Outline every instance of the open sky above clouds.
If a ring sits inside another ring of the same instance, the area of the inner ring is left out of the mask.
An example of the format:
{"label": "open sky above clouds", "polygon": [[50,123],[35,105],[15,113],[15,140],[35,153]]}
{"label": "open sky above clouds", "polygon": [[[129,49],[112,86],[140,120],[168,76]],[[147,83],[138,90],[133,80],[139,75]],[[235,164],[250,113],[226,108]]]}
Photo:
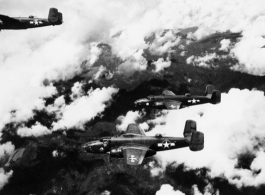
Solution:
{"label": "open sky above clouds", "polygon": [[[45,108],[43,98],[52,96],[57,93],[56,89],[52,84],[47,86],[42,83],[46,79],[50,81],[70,78],[81,71],[81,63],[87,60],[86,66],[92,66],[100,53],[95,47],[95,43],[102,42],[107,43],[112,46],[113,52],[125,61],[120,68],[131,66],[139,71],[147,66],[139,66],[140,62],[146,62],[141,55],[141,50],[148,47],[143,38],[154,32],[159,32],[164,29],[177,29],[195,26],[200,27],[193,36],[199,39],[217,31],[222,32],[228,31],[237,32],[242,32],[243,37],[229,50],[239,61],[241,69],[251,74],[260,75],[265,73],[265,49],[261,48],[265,43],[265,29],[264,25],[265,19],[265,0],[259,0],[170,0],[117,0],[113,1],[103,0],[91,0],[87,1],[75,0],[48,0],[44,1],[38,0],[0,0],[0,14],[12,16],[26,16],[33,15],[46,18],[50,7],[57,7],[63,14],[64,23],[59,26],[16,31],[0,31],[0,88],[1,92],[0,101],[0,133],[5,124],[12,122],[20,122],[29,119],[33,114],[32,110]],[[232,168],[237,159],[237,151],[249,150],[257,156],[252,166],[253,170],[262,169],[260,162],[264,155],[262,148],[258,151],[254,151],[251,145],[256,143],[256,137],[263,136],[264,125],[261,121],[262,105],[264,109],[264,97],[261,92],[253,91],[243,91],[231,90],[228,94],[224,94],[224,103],[214,107],[203,106],[197,109],[205,109],[205,116],[198,118],[196,109],[192,111],[185,111],[178,113],[173,112],[168,114],[166,119],[167,125],[164,129],[172,130],[171,118],[180,117],[180,124],[178,129],[183,127],[185,120],[180,113],[187,117],[193,117],[197,120],[199,126],[205,134],[206,142],[205,147],[209,146],[209,140],[213,140],[220,136],[219,142],[223,140],[235,147],[235,151],[228,148],[223,148],[221,144],[216,146],[222,160],[229,167],[228,171],[223,170],[208,158],[200,164],[192,164],[189,156],[183,155],[177,159],[162,158],[166,161],[178,160],[193,168],[204,166],[212,169],[211,176],[216,176],[222,173],[233,183],[239,185],[259,185],[262,181],[263,172],[253,179],[251,171],[238,171]],[[70,107],[61,106],[62,112],[62,117],[55,128],[65,126],[79,126],[80,120],[73,120],[71,124],[66,122],[70,112],[74,113],[80,110],[79,104],[91,102],[89,97],[78,97]],[[103,105],[103,109],[94,110],[90,117],[83,120],[89,120],[104,109],[104,102],[111,100],[112,95],[118,91],[114,87],[90,92],[96,96],[103,93],[105,98],[97,98],[98,102],[94,105]],[[41,129],[44,134],[48,130],[36,123],[31,129],[21,129],[21,135],[28,136],[31,130]],[[155,62],[158,72],[171,64],[162,60]],[[151,48],[155,52],[165,52],[159,41]],[[169,34],[165,45],[169,46],[178,44],[178,40],[171,39]],[[9,152],[13,148],[12,143],[4,146],[0,146],[0,150]],[[232,179],[234,175],[240,175],[242,179],[237,181]],[[191,153],[186,150],[179,150],[184,154]],[[201,152],[206,155],[208,148]],[[231,112],[227,112],[231,107],[235,108]],[[120,32],[120,36],[112,36]],[[214,114],[222,116],[215,118]],[[221,42],[222,46],[228,42]],[[237,140],[240,136],[244,140]],[[157,131],[159,125],[153,131]],[[220,113],[215,110],[220,109]],[[253,139],[248,140],[249,136]],[[229,101],[231,99],[234,104]]]}

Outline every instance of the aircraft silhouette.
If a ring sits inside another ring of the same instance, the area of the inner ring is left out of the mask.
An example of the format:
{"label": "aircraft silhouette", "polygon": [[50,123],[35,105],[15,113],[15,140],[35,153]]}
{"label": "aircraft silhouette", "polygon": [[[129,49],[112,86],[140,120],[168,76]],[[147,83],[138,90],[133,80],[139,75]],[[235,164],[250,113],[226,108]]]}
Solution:
{"label": "aircraft silhouette", "polygon": [[49,12],[48,17],[47,19],[41,18],[35,18],[34,16],[24,17],[11,17],[3,15],[0,15],[0,30],[4,29],[9,30],[17,30],[24,29],[41,27],[55,25],[59,25],[63,23],[63,20],[62,13],[58,12],[59,11],[55,8],[50,8]]}
{"label": "aircraft silhouette", "polygon": [[155,136],[146,136],[144,131],[136,124],[130,124],[127,128],[126,133],[120,136],[107,137],[103,137],[98,140],[92,141],[85,144],[81,146],[86,152],[91,153],[96,153],[100,154],[107,153],[109,154],[109,158],[124,158],[125,162],[129,165],[137,165],[141,164],[144,158],[150,157],[154,155],[159,151],[163,151],[181,148],[190,146],[189,147],[191,151],[201,151],[204,147],[204,133],[197,131],[196,122],[191,120],[187,120],[185,126],[183,133],[184,137],[163,137],[160,133]]}
{"label": "aircraft silhouette", "polygon": [[208,103],[217,104],[221,102],[221,95],[220,91],[216,90],[214,90],[214,86],[212,85],[207,85],[206,87],[205,96],[200,96],[188,94],[182,95],[175,95],[172,91],[166,90],[163,91],[162,95],[154,96],[148,96],[147,98],[141,99],[138,100],[134,102],[136,109],[147,108],[162,110],[163,109],[173,110],[176,109],[181,109],[186,107],[195,105]]}

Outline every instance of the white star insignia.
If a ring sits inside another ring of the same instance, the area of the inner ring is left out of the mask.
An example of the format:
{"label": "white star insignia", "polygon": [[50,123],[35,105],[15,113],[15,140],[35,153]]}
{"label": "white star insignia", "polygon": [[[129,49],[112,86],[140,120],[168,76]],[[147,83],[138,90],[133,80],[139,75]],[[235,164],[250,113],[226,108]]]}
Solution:
{"label": "white star insignia", "polygon": [[171,144],[170,141],[166,140],[164,142],[163,140],[162,146],[163,144],[163,148],[170,148],[171,145],[169,144]]}
{"label": "white star insignia", "polygon": [[194,104],[197,102],[200,102],[200,100],[197,100],[193,98],[192,100],[188,100],[188,102],[192,102],[190,103]]}
{"label": "white star insignia", "polygon": [[196,103],[196,99],[193,99],[192,102],[193,103],[195,104]]}
{"label": "white star insignia", "polygon": [[34,24],[37,25],[44,23],[43,22],[38,20],[34,20]]}

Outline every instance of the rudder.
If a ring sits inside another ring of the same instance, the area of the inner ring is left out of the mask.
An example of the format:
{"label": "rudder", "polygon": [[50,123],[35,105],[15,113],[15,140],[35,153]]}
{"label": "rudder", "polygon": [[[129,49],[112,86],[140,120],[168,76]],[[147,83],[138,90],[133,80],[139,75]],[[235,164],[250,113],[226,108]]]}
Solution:
{"label": "rudder", "polygon": [[59,10],[55,8],[50,8],[48,16],[48,20],[52,23],[58,23],[56,22],[62,23],[62,17],[63,19],[62,14],[62,13],[57,11]]}
{"label": "rudder", "polygon": [[204,134],[202,132],[196,131],[197,132],[193,132],[191,138],[190,142],[190,146],[189,147],[191,151],[199,151],[203,149],[204,147]]}
{"label": "rudder", "polygon": [[217,104],[221,102],[221,95],[220,91],[216,90],[214,90],[211,97],[211,103],[213,104]]}
{"label": "rudder", "polygon": [[185,137],[191,136],[191,134],[197,130],[197,128],[196,121],[191,120],[187,120],[185,124],[183,135]]}
{"label": "rudder", "polygon": [[209,97],[210,96],[211,96],[215,88],[214,86],[209,84],[209,85],[206,86],[205,96]]}
{"label": "rudder", "polygon": [[203,149],[204,147],[204,134],[201,132],[197,131],[197,125],[195,121],[191,120],[187,120],[185,126],[183,134],[186,139],[186,140],[189,144],[189,147],[191,151],[199,151]]}

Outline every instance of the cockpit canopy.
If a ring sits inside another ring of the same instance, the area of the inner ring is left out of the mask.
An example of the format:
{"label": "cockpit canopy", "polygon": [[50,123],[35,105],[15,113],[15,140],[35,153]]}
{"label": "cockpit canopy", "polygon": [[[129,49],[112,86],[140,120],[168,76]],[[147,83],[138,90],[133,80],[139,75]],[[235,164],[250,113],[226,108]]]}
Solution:
{"label": "cockpit canopy", "polygon": [[30,15],[29,18],[34,18],[34,16],[32,15]]}
{"label": "cockpit canopy", "polygon": [[154,97],[152,96],[148,96],[147,99],[150,100],[154,100]]}
{"label": "cockpit canopy", "polygon": [[162,137],[162,134],[159,133],[155,135],[155,137],[160,138]]}
{"label": "cockpit canopy", "polygon": [[138,103],[143,102],[148,102],[148,99],[145,98],[137,100],[137,102],[140,102]]}

